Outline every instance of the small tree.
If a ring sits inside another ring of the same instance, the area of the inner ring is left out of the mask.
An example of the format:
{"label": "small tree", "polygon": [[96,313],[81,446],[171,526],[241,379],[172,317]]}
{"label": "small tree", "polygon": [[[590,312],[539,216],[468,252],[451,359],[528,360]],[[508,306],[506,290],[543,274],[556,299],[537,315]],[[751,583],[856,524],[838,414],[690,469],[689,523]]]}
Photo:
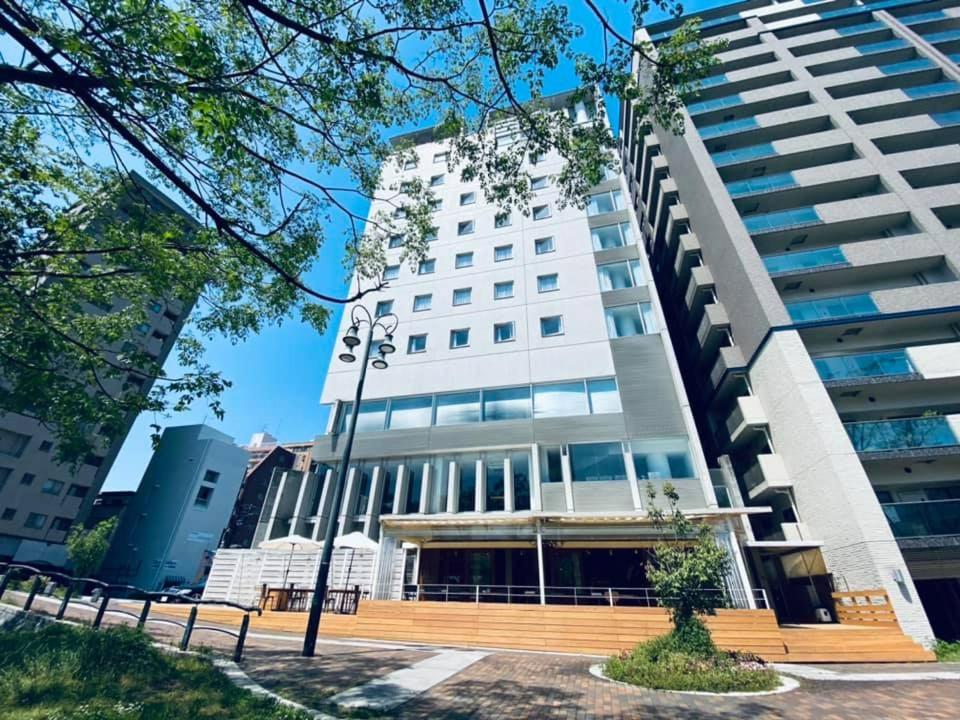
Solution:
{"label": "small tree", "polygon": [[679,509],[679,496],[672,484],[666,482],[661,491],[669,506],[665,511],[655,504],[657,492],[652,483],[647,483],[647,493],[649,514],[658,529],[664,532],[664,536],[653,549],[647,565],[647,575],[662,604],[667,608],[674,626],[673,635],[686,649],[714,650],[708,631],[699,616],[715,614],[716,609],[727,605],[726,596],[722,590],[725,577],[729,569],[729,558],[725,550],[717,544],[710,526],[705,522],[695,523]]}
{"label": "small tree", "polygon": [[117,525],[117,518],[110,518],[99,523],[91,529],[86,529],[79,525],[75,526],[69,534],[66,541],[67,553],[73,566],[75,577],[92,577],[99,569],[109,549],[111,537]]}

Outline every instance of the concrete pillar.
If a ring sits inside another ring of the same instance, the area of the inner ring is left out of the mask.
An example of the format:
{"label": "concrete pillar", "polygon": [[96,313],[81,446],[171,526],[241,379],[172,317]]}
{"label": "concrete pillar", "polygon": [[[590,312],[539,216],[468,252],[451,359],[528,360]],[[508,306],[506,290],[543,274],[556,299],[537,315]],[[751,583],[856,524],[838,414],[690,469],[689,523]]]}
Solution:
{"label": "concrete pillar", "polygon": [[476,475],[475,484],[475,506],[474,510],[477,512],[486,512],[486,483],[485,462],[478,458],[475,463],[475,471]]}
{"label": "concrete pillar", "polygon": [[459,466],[456,461],[450,460],[448,468],[448,476],[447,513],[453,513],[457,512],[459,495]]}
{"label": "concrete pillar", "polygon": [[397,470],[396,486],[392,510],[392,514],[403,514],[405,511],[409,490],[409,479],[406,463],[400,463]]}

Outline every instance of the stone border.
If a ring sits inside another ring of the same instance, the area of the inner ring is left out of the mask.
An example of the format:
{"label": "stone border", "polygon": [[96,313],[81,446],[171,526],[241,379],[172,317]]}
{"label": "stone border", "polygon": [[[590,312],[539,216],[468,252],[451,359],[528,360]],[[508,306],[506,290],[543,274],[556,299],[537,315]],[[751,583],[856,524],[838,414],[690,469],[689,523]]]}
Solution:
{"label": "stone border", "polygon": [[770,691],[739,691],[718,693],[705,691],[693,691],[671,690],[649,688],[620,681],[614,680],[605,675],[602,664],[594,664],[589,667],[590,674],[599,679],[629,688],[645,690],[649,692],[658,692],[682,695],[687,695],[717,697],[751,697],[781,694],[795,690],[800,687],[800,682],[793,678],[779,675],[780,687]]}

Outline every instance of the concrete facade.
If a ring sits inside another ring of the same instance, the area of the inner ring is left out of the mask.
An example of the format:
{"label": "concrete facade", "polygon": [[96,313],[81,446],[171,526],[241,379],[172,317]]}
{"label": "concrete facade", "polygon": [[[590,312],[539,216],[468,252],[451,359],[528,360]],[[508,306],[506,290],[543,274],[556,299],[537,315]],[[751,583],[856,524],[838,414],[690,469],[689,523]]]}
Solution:
{"label": "concrete facade", "polygon": [[[750,516],[748,554],[753,576],[776,597],[778,614],[799,620],[831,590],[886,588],[905,630],[921,641],[957,636],[956,603],[960,601],[960,556],[955,557],[960,528],[960,439],[952,421],[960,400],[958,341],[960,334],[958,131],[960,8],[951,2],[790,2],[733,4],[700,13],[704,36],[727,41],[715,67],[685,109],[686,134],[673,136],[625,107],[621,116],[622,158],[641,228],[709,460],[729,469],[748,505],[772,505],[772,516]],[[680,21],[668,21],[637,32],[638,38],[660,43]],[[803,581],[790,569],[800,563],[808,567]],[[911,572],[922,568],[924,584],[915,583]]]}

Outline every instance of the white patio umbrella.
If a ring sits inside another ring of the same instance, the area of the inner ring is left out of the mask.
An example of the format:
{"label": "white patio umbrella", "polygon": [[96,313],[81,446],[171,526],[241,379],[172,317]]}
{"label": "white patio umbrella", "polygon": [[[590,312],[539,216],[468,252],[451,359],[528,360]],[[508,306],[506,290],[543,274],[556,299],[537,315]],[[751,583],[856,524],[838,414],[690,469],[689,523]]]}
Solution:
{"label": "white patio umbrella", "polygon": [[378,543],[360,532],[352,532],[334,539],[334,548],[348,548],[351,550],[350,561],[347,569],[346,578],[342,583],[344,587],[348,586],[353,561],[356,550],[365,550],[376,552],[379,547]]}
{"label": "white patio umbrella", "polygon": [[289,536],[262,541],[258,546],[260,549],[273,550],[281,550],[289,547],[289,553],[287,561],[287,565],[284,573],[282,585],[285,587],[289,573],[293,552],[297,549],[309,551],[310,550],[318,550],[322,548],[322,542],[318,541],[298,535]]}

